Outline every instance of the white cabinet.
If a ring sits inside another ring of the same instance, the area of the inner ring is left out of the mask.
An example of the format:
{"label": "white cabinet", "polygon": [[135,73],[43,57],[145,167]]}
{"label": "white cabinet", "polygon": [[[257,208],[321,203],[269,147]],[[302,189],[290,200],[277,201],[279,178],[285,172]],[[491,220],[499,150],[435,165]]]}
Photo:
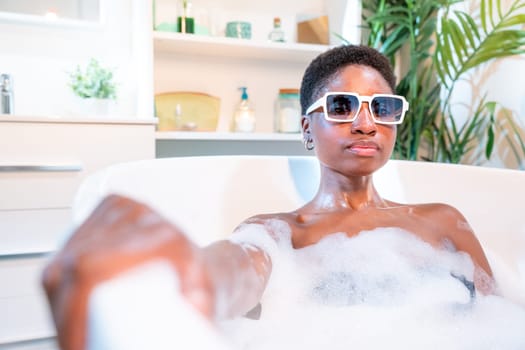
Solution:
{"label": "white cabinet", "polygon": [[[68,224],[64,220],[68,215],[76,189],[85,176],[102,167],[118,162],[154,157],[154,120],[145,120],[135,119],[131,121],[91,120],[72,119],[71,121],[49,118],[32,119],[16,117],[0,117],[0,242],[0,255],[45,252],[54,250],[60,224]],[[43,239],[47,234],[55,236]],[[48,232],[47,227],[53,227]]]}
{"label": "white cabinet", "polygon": [[37,347],[44,347],[42,341],[49,338],[51,343],[54,333],[40,285],[41,270],[49,254],[55,250],[71,223],[70,210],[78,186],[84,177],[101,168],[114,163],[134,160],[154,158],[154,142],[155,120],[72,119],[68,120],[56,118],[27,118],[20,116],[0,116],[0,312],[0,349],[17,349],[23,344],[33,341],[40,342]]}

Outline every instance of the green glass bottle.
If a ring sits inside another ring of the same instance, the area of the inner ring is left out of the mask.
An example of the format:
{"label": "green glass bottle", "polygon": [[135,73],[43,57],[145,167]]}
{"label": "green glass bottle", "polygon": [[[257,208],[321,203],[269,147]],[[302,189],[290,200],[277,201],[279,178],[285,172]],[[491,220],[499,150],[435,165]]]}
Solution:
{"label": "green glass bottle", "polygon": [[188,0],[182,0],[182,8],[179,12],[181,15],[177,17],[177,31],[181,33],[189,33],[193,34],[195,31],[195,21],[191,13],[191,9],[192,3]]}

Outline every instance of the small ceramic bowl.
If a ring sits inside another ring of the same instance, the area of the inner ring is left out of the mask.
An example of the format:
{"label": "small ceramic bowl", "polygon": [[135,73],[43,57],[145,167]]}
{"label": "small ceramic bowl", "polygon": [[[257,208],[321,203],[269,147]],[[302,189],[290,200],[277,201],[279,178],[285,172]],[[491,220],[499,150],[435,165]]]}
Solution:
{"label": "small ceramic bowl", "polygon": [[236,21],[232,21],[234,22],[228,22],[226,25],[226,29],[225,33],[226,37],[237,38],[247,39],[251,39],[251,24],[248,22]]}

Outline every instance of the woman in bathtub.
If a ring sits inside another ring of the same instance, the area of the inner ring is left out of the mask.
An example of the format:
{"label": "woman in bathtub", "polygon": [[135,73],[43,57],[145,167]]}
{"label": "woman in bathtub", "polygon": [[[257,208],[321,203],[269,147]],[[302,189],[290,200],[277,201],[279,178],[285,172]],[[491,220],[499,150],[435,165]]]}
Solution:
{"label": "woman in bathtub", "polygon": [[[404,97],[395,95],[395,77],[387,59],[375,50],[361,46],[342,46],[331,49],[314,59],[305,71],[301,87],[302,127],[305,148],[314,151],[321,165],[321,178],[317,194],[310,202],[292,212],[260,215],[248,219],[241,227],[255,225],[266,230],[259,231],[277,241],[287,240],[294,249],[313,246],[332,233],[343,232],[350,238],[379,227],[395,227],[405,231],[436,248],[451,249],[467,253],[474,263],[473,283],[478,291],[489,294],[492,290],[491,269],[481,246],[463,215],[454,208],[444,204],[424,204],[410,205],[395,203],[382,198],[373,186],[372,175],[389,160],[395,143],[397,125],[403,122],[408,105]],[[112,196],[105,199],[48,265],[44,274],[44,285],[51,305],[62,349],[82,349],[85,341],[86,307],[89,293],[94,286],[133,266],[154,258],[163,257],[171,261],[179,274],[183,293],[190,303],[211,319],[221,319],[244,315],[258,305],[272,272],[272,256],[266,244],[256,244],[257,240],[244,239],[246,234],[234,235],[232,240],[220,241],[201,249],[190,241],[175,227],[149,208],[128,198]],[[283,236],[275,227],[275,221],[288,224],[289,236]],[[470,283],[461,276],[456,276],[470,289]]]}

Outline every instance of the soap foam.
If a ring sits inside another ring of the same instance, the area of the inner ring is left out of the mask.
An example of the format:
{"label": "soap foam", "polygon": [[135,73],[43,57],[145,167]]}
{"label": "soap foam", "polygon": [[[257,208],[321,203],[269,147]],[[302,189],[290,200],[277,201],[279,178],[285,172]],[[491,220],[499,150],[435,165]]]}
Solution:
{"label": "soap foam", "polygon": [[[329,235],[316,244],[300,249],[292,249],[289,226],[280,221],[273,221],[266,225],[252,224],[243,226],[233,235],[232,240],[247,242],[265,249],[272,259],[272,275],[262,300],[261,320],[236,319],[222,323],[223,332],[242,349],[370,349],[498,349],[525,349],[525,307],[498,296],[484,296],[479,292],[474,299],[465,284],[451,274],[473,281],[473,263],[466,253],[436,249],[409,233],[399,229],[383,228],[363,232],[351,239],[341,232]],[[275,241],[268,233],[282,238]]]}

